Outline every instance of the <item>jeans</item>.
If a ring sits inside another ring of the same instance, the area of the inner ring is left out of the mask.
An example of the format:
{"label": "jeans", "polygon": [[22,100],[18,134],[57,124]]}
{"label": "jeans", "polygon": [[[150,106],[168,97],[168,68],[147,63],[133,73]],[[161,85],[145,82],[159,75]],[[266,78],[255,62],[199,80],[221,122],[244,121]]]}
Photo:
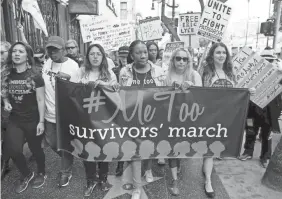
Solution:
{"label": "jeans", "polygon": [[23,177],[28,176],[31,172],[27,165],[25,157],[23,153],[23,146],[26,140],[31,151],[35,158],[37,165],[38,173],[42,173],[45,174],[45,155],[43,150],[41,146],[42,138],[43,140],[43,135],[38,136],[36,135],[38,122],[21,123],[11,120],[10,120],[7,127],[7,132],[5,133],[4,140],[5,146],[4,144],[5,155],[9,156],[4,159],[11,157],[14,163],[19,170]]}
{"label": "jeans", "polygon": [[70,153],[63,151],[58,151],[57,146],[57,136],[56,123],[52,123],[45,120],[45,139],[46,141],[55,153],[56,152],[61,158],[61,170],[62,175],[70,176],[72,173],[73,157]]}
{"label": "jeans", "polygon": [[[96,178],[96,167],[97,163],[95,162],[83,161],[84,166],[85,170],[86,178],[88,180],[94,181],[98,181]],[[100,162],[98,163],[99,167],[99,181],[106,181],[107,180],[108,172],[108,162]]]}
{"label": "jeans", "polygon": [[142,187],[141,172],[141,160],[134,160],[130,162],[130,166],[132,170],[133,185],[137,188],[141,188]]}

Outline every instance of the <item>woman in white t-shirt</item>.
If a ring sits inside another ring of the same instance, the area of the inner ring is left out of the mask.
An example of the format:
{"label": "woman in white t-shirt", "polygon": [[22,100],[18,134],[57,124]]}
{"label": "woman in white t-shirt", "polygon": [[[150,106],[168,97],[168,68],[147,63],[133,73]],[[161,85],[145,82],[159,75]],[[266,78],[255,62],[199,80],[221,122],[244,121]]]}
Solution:
{"label": "woman in white t-shirt", "polygon": [[[166,85],[170,86],[175,85],[175,86],[184,89],[190,88],[188,87],[192,86],[202,86],[202,81],[201,77],[198,72],[193,69],[193,61],[191,56],[189,52],[183,49],[178,49],[173,52],[173,53],[170,59],[170,61],[166,79]],[[178,177],[177,174],[180,173],[180,159],[169,159],[169,166],[171,170],[172,174],[173,181],[171,186],[169,189],[172,195],[179,195],[178,181]]]}
{"label": "woman in white t-shirt", "polygon": [[[109,64],[107,60],[105,52],[103,48],[100,44],[91,44],[88,48],[84,65],[82,65],[78,72],[72,80],[74,82],[93,85],[95,87],[99,85],[107,86],[111,86],[115,88],[119,86],[117,82],[116,76],[113,71],[109,68]],[[84,191],[84,196],[89,197],[93,191],[93,190],[97,184],[96,175],[96,162],[83,161],[86,173],[87,185]],[[108,168],[108,162],[99,162],[99,181],[103,190],[106,191],[110,188],[110,184],[107,182]]]}

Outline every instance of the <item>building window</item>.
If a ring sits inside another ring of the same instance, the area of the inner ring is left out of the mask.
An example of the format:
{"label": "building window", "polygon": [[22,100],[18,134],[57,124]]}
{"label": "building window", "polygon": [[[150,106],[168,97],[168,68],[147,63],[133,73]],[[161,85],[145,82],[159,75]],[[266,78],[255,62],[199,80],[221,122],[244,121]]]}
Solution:
{"label": "building window", "polygon": [[120,5],[120,16],[121,20],[127,20],[127,2],[121,2]]}

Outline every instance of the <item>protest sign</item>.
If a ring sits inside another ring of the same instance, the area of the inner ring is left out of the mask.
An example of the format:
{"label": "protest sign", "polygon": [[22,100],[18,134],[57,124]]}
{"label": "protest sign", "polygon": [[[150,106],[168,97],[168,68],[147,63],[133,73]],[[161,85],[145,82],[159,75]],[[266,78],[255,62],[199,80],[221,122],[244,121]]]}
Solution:
{"label": "protest sign", "polygon": [[217,0],[208,0],[208,1],[205,7],[200,21],[198,30],[197,34],[210,40],[216,42],[220,42],[223,38],[225,31],[227,28],[228,22],[231,15],[232,9],[232,8],[221,2]]}
{"label": "protest sign", "polygon": [[184,48],[184,42],[180,41],[182,42],[173,42],[167,43],[165,49],[163,53],[163,63],[167,65],[169,65],[170,58],[172,54],[175,50],[180,48]]}
{"label": "protest sign", "polygon": [[233,71],[235,75],[236,75],[245,63],[247,60],[248,62],[247,58],[251,58],[251,55],[255,53],[248,47],[245,47],[241,49],[240,52],[235,55],[232,60],[233,67]]}
{"label": "protest sign", "polygon": [[94,88],[88,85],[77,84],[57,79],[56,95],[58,138],[58,149],[67,151],[75,156],[88,161],[127,161],[135,159],[181,158],[211,156],[220,157],[237,157],[240,153],[244,127],[248,108],[249,92],[245,89],[192,88],[185,92],[176,90],[172,87],[148,88],[137,89],[133,87],[122,87],[119,92],[115,92],[109,88]]}
{"label": "protest sign", "polygon": [[154,18],[150,18],[142,20],[139,21],[142,38],[143,41],[157,40],[162,38],[163,29],[161,25],[161,22],[160,17],[152,17]]}
{"label": "protest sign", "polygon": [[179,35],[195,35],[197,33],[197,29],[198,27],[201,14],[199,13],[189,13],[185,14],[180,14],[179,17]]}

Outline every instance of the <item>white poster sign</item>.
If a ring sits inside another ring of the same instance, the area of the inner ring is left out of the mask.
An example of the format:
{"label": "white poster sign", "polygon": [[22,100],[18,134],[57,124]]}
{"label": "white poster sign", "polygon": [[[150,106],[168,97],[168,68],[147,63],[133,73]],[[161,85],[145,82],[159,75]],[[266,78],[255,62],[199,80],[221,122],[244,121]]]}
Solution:
{"label": "white poster sign", "polygon": [[195,35],[197,32],[197,27],[198,29],[201,14],[199,13],[189,13],[185,14],[180,14],[179,17],[178,28],[179,26],[179,35]]}
{"label": "white poster sign", "polygon": [[155,18],[144,19],[146,20],[141,20],[139,21],[141,32],[141,36],[143,41],[147,41],[154,40],[162,39],[162,37],[163,29],[161,25],[161,21],[159,17],[153,17]]}

